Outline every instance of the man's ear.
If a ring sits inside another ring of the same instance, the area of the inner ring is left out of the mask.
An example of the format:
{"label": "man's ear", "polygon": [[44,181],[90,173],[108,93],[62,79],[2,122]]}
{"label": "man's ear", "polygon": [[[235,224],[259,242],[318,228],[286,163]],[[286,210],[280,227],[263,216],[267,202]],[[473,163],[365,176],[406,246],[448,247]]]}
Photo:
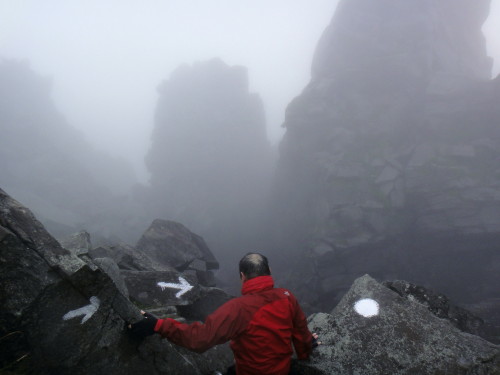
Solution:
{"label": "man's ear", "polygon": [[247,279],[245,275],[241,272],[240,273],[240,280],[243,282],[245,282]]}

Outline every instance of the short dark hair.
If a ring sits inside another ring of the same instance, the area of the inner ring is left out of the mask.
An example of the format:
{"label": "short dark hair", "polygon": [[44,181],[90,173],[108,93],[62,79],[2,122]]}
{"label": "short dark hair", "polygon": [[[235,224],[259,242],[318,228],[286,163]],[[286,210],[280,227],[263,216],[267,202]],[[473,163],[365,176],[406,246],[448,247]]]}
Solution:
{"label": "short dark hair", "polygon": [[239,271],[244,274],[247,279],[251,279],[260,276],[272,275],[271,274],[267,257],[259,253],[248,253],[239,261]]}

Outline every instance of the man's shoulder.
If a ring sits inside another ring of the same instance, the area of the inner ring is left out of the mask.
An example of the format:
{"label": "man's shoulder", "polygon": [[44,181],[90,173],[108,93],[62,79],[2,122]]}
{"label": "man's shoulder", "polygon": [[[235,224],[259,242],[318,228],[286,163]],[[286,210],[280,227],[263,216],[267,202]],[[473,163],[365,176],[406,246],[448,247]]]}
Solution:
{"label": "man's shoulder", "polygon": [[288,289],[284,288],[273,288],[274,292],[277,296],[281,298],[286,299],[291,303],[293,304],[297,303],[297,300],[293,293]]}
{"label": "man's shoulder", "polygon": [[274,288],[273,290],[277,293],[282,295],[286,297],[294,297],[293,293],[288,289],[284,288]]}

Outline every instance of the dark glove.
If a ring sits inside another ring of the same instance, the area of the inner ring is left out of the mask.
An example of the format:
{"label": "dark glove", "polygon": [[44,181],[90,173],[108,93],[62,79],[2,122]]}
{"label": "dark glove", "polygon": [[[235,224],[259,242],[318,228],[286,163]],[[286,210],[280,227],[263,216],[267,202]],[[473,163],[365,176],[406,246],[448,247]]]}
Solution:
{"label": "dark glove", "polygon": [[152,335],[155,333],[154,329],[157,323],[157,319],[154,315],[147,313],[143,314],[144,318],[142,320],[136,323],[129,325],[129,331],[135,336],[142,338]]}
{"label": "dark glove", "polygon": [[312,337],[312,348],[316,348],[320,343],[318,342],[318,338],[317,338],[313,336]]}

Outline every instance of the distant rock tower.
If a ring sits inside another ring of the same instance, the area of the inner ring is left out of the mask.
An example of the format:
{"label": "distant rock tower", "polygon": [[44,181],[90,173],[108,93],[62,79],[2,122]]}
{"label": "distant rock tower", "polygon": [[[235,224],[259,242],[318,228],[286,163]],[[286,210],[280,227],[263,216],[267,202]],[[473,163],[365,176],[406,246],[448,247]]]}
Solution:
{"label": "distant rock tower", "polygon": [[246,220],[254,214],[263,201],[263,194],[267,189],[272,163],[270,147],[266,137],[265,117],[262,103],[258,95],[249,93],[246,68],[237,66],[230,67],[217,58],[207,62],[197,63],[191,66],[183,65],[173,72],[169,80],[160,85],[152,143],[146,162],[151,175],[151,185],[154,193],[153,206],[156,216],[177,220],[209,239],[216,237],[220,231],[225,231],[225,237],[231,237],[231,228],[244,225]]}
{"label": "distant rock tower", "polygon": [[[294,99],[287,108],[285,124],[286,133],[280,147],[278,191],[282,192],[283,216],[295,220],[293,232],[306,233],[325,238],[336,247],[349,247],[390,237],[408,229],[426,232],[456,232],[478,233],[500,228],[500,218],[491,214],[492,207],[500,206],[497,172],[492,160],[500,156],[499,110],[492,105],[500,83],[491,80],[492,59],[487,56],[481,26],[488,16],[489,0],[473,1],[387,1],[346,0],[340,2],[333,20],[320,39],[312,66],[312,79],[301,95]],[[480,188],[491,193],[479,194]]]}

